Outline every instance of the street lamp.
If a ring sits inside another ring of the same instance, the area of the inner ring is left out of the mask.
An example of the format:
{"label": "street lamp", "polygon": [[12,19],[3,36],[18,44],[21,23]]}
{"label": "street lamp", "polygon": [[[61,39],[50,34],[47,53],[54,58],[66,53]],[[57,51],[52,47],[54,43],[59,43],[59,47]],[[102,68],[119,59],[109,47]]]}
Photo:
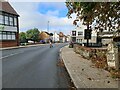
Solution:
{"label": "street lamp", "polygon": [[55,42],[55,30],[54,32],[54,44]]}
{"label": "street lamp", "polygon": [[47,30],[49,34],[49,20],[47,24]]}

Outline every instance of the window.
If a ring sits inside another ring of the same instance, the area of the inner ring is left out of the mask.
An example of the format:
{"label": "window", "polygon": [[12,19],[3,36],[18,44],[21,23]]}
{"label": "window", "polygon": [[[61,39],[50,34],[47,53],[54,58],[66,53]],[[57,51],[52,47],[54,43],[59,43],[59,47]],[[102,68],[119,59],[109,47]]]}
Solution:
{"label": "window", "polygon": [[83,32],[78,32],[78,35],[83,35]]}
{"label": "window", "polygon": [[3,15],[0,15],[0,24],[3,24]]}
{"label": "window", "polygon": [[14,25],[17,26],[17,19],[18,18],[14,17]]}
{"label": "window", "polygon": [[9,21],[8,16],[5,16],[5,24],[8,25],[9,25]]}
{"label": "window", "polygon": [[79,39],[77,39],[78,44],[79,43]]}
{"label": "window", "polygon": [[2,40],[6,40],[7,38],[6,32],[2,32]]}
{"label": "window", "polygon": [[16,40],[16,36],[15,32],[0,32],[0,40]]}
{"label": "window", "polygon": [[10,26],[11,24],[13,27],[13,17],[9,17]]}
{"label": "window", "polygon": [[76,31],[72,31],[72,36],[76,36]]}
{"label": "window", "polygon": [[11,40],[11,32],[7,32],[7,40]]}
{"label": "window", "polygon": [[4,14],[3,16],[0,12],[0,24],[4,24],[10,26],[15,26],[16,28],[17,24],[17,16],[5,13]]}
{"label": "window", "polygon": [[15,33],[12,32],[12,38],[10,39],[15,40],[15,35],[16,37]]}
{"label": "window", "polygon": [[82,39],[80,39],[81,44],[82,43]]}

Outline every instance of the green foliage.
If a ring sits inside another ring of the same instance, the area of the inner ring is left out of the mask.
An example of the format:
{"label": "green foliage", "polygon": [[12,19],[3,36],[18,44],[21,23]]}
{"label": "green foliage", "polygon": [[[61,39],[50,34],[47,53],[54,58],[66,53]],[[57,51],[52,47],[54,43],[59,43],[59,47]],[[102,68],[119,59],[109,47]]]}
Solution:
{"label": "green foliage", "polygon": [[26,33],[24,32],[20,32],[19,36],[20,42],[25,43],[26,41]]}
{"label": "green foliage", "polygon": [[33,40],[34,42],[39,40],[39,33],[40,33],[38,29],[36,28],[32,29],[31,29],[27,31],[26,32],[27,39]]}
{"label": "green foliage", "polygon": [[76,15],[76,18],[73,23],[75,25],[77,25],[77,22],[81,20],[83,20],[83,24],[86,25],[90,24],[88,25],[91,25],[95,20],[97,25],[98,24],[96,27],[96,28],[105,30],[107,26],[109,29],[109,31],[113,31],[118,30],[115,32],[120,31],[120,2],[74,2],[75,1],[73,0],[73,2],[67,2],[66,3],[67,9],[68,7],[68,12],[67,14],[68,18],[72,18],[71,15],[71,14],[76,13],[77,17]]}
{"label": "green foliage", "polygon": [[49,33],[50,36],[53,36],[53,33]]}

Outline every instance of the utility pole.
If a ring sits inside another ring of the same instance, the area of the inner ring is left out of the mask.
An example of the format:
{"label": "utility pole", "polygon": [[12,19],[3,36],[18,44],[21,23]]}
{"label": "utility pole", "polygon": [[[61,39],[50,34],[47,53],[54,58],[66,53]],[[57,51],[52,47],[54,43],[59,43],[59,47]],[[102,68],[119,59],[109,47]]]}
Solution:
{"label": "utility pole", "polygon": [[54,32],[54,44],[55,42],[55,30]]}
{"label": "utility pole", "polygon": [[[87,38],[87,48],[89,45],[89,38]],[[87,25],[87,30],[89,30],[89,21]]]}
{"label": "utility pole", "polygon": [[47,23],[47,30],[49,34],[49,20]]}

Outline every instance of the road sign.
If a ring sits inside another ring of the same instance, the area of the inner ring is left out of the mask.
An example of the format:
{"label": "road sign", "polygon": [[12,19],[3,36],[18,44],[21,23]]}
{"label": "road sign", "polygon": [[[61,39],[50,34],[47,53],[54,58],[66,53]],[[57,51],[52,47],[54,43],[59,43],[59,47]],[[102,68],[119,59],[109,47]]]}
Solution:
{"label": "road sign", "polygon": [[90,30],[86,29],[83,31],[85,32],[84,35],[84,39],[91,39],[91,31],[93,30],[89,29]]}

